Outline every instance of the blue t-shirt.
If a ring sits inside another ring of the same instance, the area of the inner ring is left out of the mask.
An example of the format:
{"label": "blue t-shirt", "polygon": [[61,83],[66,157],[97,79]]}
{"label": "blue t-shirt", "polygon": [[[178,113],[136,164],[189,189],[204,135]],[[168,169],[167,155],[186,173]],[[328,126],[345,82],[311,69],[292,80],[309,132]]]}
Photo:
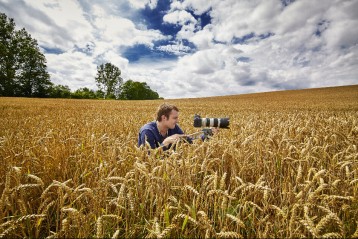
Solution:
{"label": "blue t-shirt", "polygon": [[[156,121],[152,122],[148,123],[141,128],[139,133],[138,140],[138,147],[142,145],[145,145],[145,141],[147,141],[150,145],[152,149],[159,147],[164,140],[166,138],[175,134],[184,134],[184,133],[180,127],[177,124],[174,129],[168,129],[168,134],[164,137],[161,135],[157,127]],[[186,138],[186,139],[189,143],[193,143],[191,138]],[[169,149],[171,145],[167,146],[169,147],[164,147],[164,150]]]}

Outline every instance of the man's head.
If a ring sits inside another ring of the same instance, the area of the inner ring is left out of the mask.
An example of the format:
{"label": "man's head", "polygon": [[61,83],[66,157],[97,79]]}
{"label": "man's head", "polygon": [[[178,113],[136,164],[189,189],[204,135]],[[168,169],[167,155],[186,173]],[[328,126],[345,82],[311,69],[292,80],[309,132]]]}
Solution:
{"label": "man's head", "polygon": [[171,129],[173,129],[177,123],[178,121],[178,115],[179,109],[175,106],[170,104],[164,103],[158,107],[157,114],[157,121],[162,123],[163,124],[167,127]]}

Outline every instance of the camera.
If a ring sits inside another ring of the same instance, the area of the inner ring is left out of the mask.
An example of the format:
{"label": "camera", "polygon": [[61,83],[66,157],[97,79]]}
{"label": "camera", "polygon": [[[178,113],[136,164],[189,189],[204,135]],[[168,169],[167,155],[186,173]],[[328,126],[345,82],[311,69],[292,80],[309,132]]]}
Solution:
{"label": "camera", "polygon": [[229,128],[229,124],[230,122],[229,118],[201,118],[200,115],[196,114],[195,113],[194,120],[194,127],[212,127],[225,128]]}

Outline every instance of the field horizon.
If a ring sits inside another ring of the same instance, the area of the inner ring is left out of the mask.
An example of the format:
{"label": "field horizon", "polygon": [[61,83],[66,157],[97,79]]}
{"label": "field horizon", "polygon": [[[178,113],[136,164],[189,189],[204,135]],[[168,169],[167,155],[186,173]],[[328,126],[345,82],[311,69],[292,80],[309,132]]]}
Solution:
{"label": "field horizon", "polygon": [[[22,98],[0,98],[0,156],[2,163],[0,170],[0,237],[21,238],[25,237],[46,238],[68,237],[157,238],[189,237],[212,238],[289,238],[307,237],[332,238],[358,238],[358,85],[270,92],[201,98],[173,99],[138,101]],[[193,127],[193,116],[198,113],[203,117],[230,117],[230,129],[222,129],[208,141],[196,140],[191,144],[179,141],[174,148],[166,152],[137,147],[138,131],[142,125],[154,120],[157,107],[164,102],[175,104],[180,109],[179,126],[187,133],[194,133],[202,129]]]}
{"label": "field horizon", "polygon": [[[333,97],[341,94],[344,89],[348,94],[352,96],[357,93],[358,84],[356,85],[348,85],[334,86],[324,87],[310,88],[296,89],[284,90],[268,91],[262,92],[246,93],[238,94],[224,95],[216,96],[200,97],[178,98],[167,98],[152,100],[143,100],[146,101],[170,101],[175,100],[173,101],[184,100],[198,100],[211,99],[213,100],[223,98],[248,98],[252,97],[259,98],[270,96],[276,97],[282,95],[300,95],[313,93],[313,92],[318,94],[329,95],[329,93],[333,93]],[[27,98],[31,99],[31,97],[0,97],[0,98]],[[64,99],[62,98],[36,98],[39,99]],[[80,100],[99,100],[97,99],[77,99]],[[130,100],[133,101],[142,101],[140,100]],[[72,100],[77,100],[76,98]]]}
{"label": "field horizon", "polygon": [[357,105],[358,97],[358,84],[356,85],[352,85],[336,86],[316,88],[298,89],[273,91],[252,93],[239,94],[207,97],[191,98],[165,99],[164,100],[170,101],[193,100],[212,100],[229,99],[234,100],[252,101],[256,100],[262,102],[262,101],[271,100],[275,101],[276,104],[278,100],[279,101],[287,101],[292,102],[297,101],[298,104],[302,100],[306,102],[309,100],[318,104],[320,100],[325,100],[327,103],[337,99],[343,104],[347,104],[347,106],[352,106]]}
{"label": "field horizon", "polygon": [[351,90],[355,90],[354,88],[358,87],[358,83],[353,85],[344,85],[334,86],[320,87],[308,88],[290,89],[286,89],[270,91],[255,92],[249,93],[234,94],[226,95],[215,96],[203,97],[196,97],[190,98],[192,97],[186,98],[173,98],[174,100],[187,99],[201,99],[212,98],[231,97],[236,97],[251,96],[263,94],[277,94],[286,93],[288,94],[293,93],[293,94],[301,92],[318,91],[335,91],[341,89],[339,88],[343,88],[347,89],[351,88]]}

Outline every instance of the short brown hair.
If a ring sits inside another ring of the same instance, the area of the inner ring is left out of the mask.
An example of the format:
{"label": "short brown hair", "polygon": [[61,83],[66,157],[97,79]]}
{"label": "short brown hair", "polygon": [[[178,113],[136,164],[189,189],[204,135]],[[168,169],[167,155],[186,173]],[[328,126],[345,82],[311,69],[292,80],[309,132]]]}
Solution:
{"label": "short brown hair", "polygon": [[157,114],[157,121],[161,122],[161,116],[163,115],[167,117],[168,119],[169,117],[169,116],[172,110],[174,110],[178,112],[179,112],[179,110],[176,106],[166,103],[164,103],[158,107]]}

